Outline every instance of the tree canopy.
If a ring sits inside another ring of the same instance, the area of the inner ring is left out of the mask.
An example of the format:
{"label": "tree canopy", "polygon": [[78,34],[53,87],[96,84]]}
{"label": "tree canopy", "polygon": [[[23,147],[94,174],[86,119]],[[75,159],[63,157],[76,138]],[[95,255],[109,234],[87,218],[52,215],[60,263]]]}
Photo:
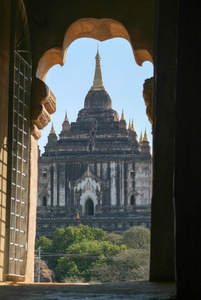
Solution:
{"label": "tree canopy", "polygon": [[61,282],[83,281],[88,282],[92,280],[103,282],[108,282],[147,279],[149,263],[149,250],[150,234],[149,230],[143,227],[133,227],[126,231],[121,235],[113,233],[108,234],[103,230],[83,225],[77,227],[58,228],[55,232],[52,240],[45,237],[40,237],[36,242],[36,249],[41,246],[43,259],[47,261],[49,268],[55,272],[57,280]]}
{"label": "tree canopy", "polygon": [[129,248],[140,249],[146,249],[148,250],[150,246],[150,233],[149,229],[146,228],[141,226],[135,226],[128,229],[128,230],[123,233],[123,243],[129,247]]}

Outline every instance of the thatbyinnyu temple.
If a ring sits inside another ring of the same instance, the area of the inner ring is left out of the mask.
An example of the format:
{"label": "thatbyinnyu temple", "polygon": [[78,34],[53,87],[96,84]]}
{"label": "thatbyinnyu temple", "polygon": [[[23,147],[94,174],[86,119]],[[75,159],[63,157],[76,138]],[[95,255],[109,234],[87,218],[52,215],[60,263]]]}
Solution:
{"label": "thatbyinnyu temple", "polygon": [[84,108],[79,111],[76,122],[68,123],[67,112],[58,138],[52,126],[44,152],[39,158],[38,165],[38,199],[37,222],[37,236],[52,236],[57,227],[75,226],[79,222],[92,227],[101,228],[109,232],[122,232],[132,226],[144,226],[150,228],[150,210],[152,183],[151,181],[152,165],[149,142],[145,131],[138,141],[133,122],[129,122],[128,129],[123,112],[120,121],[118,114],[112,107],[112,102],[110,97],[103,85],[101,72],[99,51],[97,51],[95,72],[93,84],[85,98]]}

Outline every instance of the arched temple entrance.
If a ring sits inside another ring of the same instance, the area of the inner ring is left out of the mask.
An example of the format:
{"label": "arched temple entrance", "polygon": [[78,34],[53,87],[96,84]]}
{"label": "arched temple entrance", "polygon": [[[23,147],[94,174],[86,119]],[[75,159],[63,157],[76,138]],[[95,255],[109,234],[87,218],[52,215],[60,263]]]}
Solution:
{"label": "arched temple entrance", "polygon": [[94,204],[92,200],[93,199],[88,198],[86,201],[85,206],[85,215],[94,215]]}

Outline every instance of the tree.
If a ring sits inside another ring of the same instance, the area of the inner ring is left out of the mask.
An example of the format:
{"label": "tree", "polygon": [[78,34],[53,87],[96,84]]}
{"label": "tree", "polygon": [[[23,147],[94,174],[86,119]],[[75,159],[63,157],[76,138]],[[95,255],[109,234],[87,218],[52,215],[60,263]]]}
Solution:
{"label": "tree", "polygon": [[110,241],[114,244],[120,245],[123,244],[123,236],[119,234],[113,233],[109,233],[109,235],[108,233],[104,239],[106,241]]}
{"label": "tree", "polygon": [[107,233],[100,229],[96,228],[91,228],[88,226],[82,225],[78,227],[71,227],[61,228],[57,228],[54,234],[52,250],[55,252],[62,253],[66,253],[66,249],[72,244],[81,242],[85,240],[103,240]]}
{"label": "tree", "polygon": [[150,230],[144,227],[139,226],[135,226],[128,229],[128,230],[123,233],[123,243],[129,247],[127,248],[142,249],[147,249],[147,251],[150,247]]}
{"label": "tree", "polygon": [[44,236],[40,237],[37,241],[36,239],[35,245],[35,249],[38,249],[40,245],[42,251],[45,252],[50,252],[51,250],[52,244],[52,240],[51,240]]}
{"label": "tree", "polygon": [[82,225],[78,227],[70,227],[58,229],[56,230],[52,241],[42,236],[36,243],[36,247],[40,246],[44,252],[49,252],[50,256],[44,257],[48,262],[48,267],[55,272],[58,281],[62,282],[71,281],[83,281],[87,282],[93,280],[104,282],[126,281],[133,280],[143,280],[148,278],[149,260],[149,252],[150,234],[149,230],[143,227],[132,227],[121,235],[113,233],[109,234],[100,229],[91,228],[87,226]]}
{"label": "tree", "polygon": [[111,261],[109,264],[105,264],[101,266],[95,266],[91,269],[92,275],[92,279],[95,281],[99,281],[103,283],[106,282],[121,282],[139,280],[148,280],[149,272],[149,251],[145,250],[128,249],[115,255],[115,256],[111,257]]}
{"label": "tree", "polygon": [[91,280],[92,276],[91,268],[95,266],[100,267],[106,265],[108,258],[126,249],[126,246],[122,245],[123,246],[114,245],[110,242],[106,241],[91,240],[85,240],[79,243],[75,243],[68,247],[66,252],[70,256],[59,258],[58,263],[55,269],[56,275],[59,280],[64,281],[74,281],[75,279],[82,278],[82,280],[89,281]]}

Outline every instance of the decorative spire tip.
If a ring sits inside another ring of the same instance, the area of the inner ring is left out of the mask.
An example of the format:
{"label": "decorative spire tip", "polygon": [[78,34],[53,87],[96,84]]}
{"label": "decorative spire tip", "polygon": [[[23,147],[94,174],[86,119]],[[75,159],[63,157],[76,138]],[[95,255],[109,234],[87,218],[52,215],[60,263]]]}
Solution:
{"label": "decorative spire tip", "polygon": [[145,128],[144,138],[143,136],[143,141],[148,141],[148,139],[146,130]]}
{"label": "decorative spire tip", "polygon": [[55,134],[54,125],[53,127],[53,123],[52,121],[52,126],[50,132],[51,134]]}
{"label": "decorative spire tip", "polygon": [[133,119],[132,120],[131,131],[135,131]]}
{"label": "decorative spire tip", "polygon": [[95,71],[93,85],[91,88],[93,90],[100,90],[105,89],[103,85],[101,69],[100,62],[101,56],[100,58],[99,50],[99,46],[97,46],[97,53],[95,57],[96,61]]}
{"label": "decorative spire tip", "polygon": [[122,113],[121,120],[125,120],[124,113],[123,109],[122,108]]}
{"label": "decorative spire tip", "polygon": [[140,143],[143,142],[142,131],[141,132],[139,141]]}
{"label": "decorative spire tip", "polygon": [[66,110],[65,112],[65,117],[64,121],[68,121],[67,112]]}

